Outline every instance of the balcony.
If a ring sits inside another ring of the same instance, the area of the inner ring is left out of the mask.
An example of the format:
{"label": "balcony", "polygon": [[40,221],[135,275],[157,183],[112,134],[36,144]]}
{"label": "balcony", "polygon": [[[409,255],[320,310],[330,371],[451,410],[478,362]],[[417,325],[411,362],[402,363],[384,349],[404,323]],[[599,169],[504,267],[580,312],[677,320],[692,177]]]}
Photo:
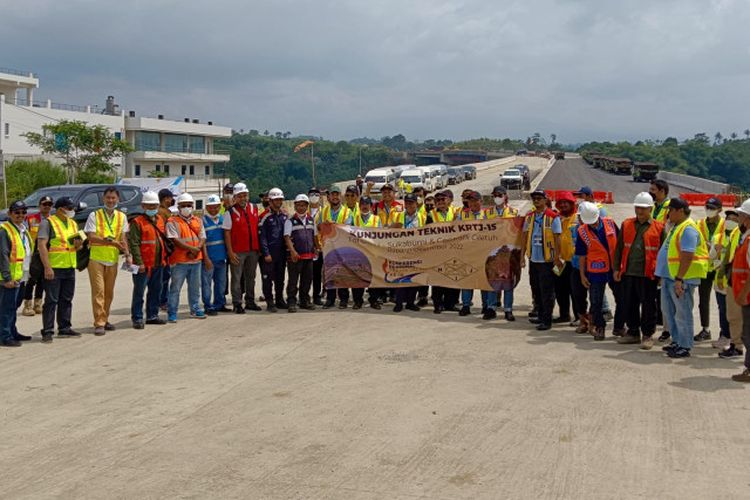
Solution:
{"label": "balcony", "polygon": [[141,131],[147,131],[171,133],[185,134],[194,136],[215,137],[231,137],[231,128],[204,123],[195,123],[191,121],[178,121],[156,118],[126,116],[126,130]]}
{"label": "balcony", "polygon": [[203,152],[177,151],[137,150],[129,154],[129,157],[135,161],[150,161],[174,164],[189,162],[199,162],[214,163],[227,162],[231,159],[227,151],[215,151],[211,153]]}

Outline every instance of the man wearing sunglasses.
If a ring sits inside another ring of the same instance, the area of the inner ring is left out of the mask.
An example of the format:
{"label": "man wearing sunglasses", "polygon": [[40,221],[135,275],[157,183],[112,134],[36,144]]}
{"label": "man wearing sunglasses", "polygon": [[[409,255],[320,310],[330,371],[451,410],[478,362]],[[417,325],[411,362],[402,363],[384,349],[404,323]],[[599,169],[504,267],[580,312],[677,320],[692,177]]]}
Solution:
{"label": "man wearing sunglasses", "polygon": [[31,256],[31,244],[24,222],[27,212],[27,207],[23,201],[14,201],[8,210],[9,220],[0,225],[0,344],[9,347],[17,347],[21,345],[20,340],[31,340],[28,336],[20,335],[16,327],[17,309],[20,305],[23,294],[24,282],[28,279]]}
{"label": "man wearing sunglasses", "polygon": [[[44,284],[43,281],[43,269],[37,257],[36,264],[30,267],[30,275],[23,292],[24,306],[22,312],[23,316],[32,316],[42,313]],[[40,198],[39,203],[39,212],[26,216],[26,223],[32,247],[32,252],[36,252],[36,241],[41,223],[49,217],[53,206],[53,198],[45,195]]]}

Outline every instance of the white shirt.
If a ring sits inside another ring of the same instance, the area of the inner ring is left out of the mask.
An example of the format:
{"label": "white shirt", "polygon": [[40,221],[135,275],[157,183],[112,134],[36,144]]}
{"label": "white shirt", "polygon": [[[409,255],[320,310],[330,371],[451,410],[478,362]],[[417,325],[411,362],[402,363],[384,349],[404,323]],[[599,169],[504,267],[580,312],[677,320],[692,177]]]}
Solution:
{"label": "white shirt", "polygon": [[[85,224],[84,229],[85,233],[97,233],[96,212],[99,210],[93,210],[89,215]],[[122,232],[124,234],[129,232],[129,224],[125,216],[124,220]],[[103,265],[107,266],[111,266],[116,265],[115,263],[107,262],[100,261],[91,259]],[[116,208],[113,213],[117,212]],[[106,214],[106,207],[105,209],[104,209]]]}

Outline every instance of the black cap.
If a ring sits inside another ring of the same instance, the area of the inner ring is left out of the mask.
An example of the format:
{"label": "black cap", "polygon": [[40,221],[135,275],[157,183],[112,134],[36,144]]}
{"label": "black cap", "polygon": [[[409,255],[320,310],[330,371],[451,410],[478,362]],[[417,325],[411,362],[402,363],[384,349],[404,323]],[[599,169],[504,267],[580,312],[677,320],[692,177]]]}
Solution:
{"label": "black cap", "polygon": [[577,196],[582,195],[594,196],[593,195],[593,190],[588,186],[582,186],[579,190],[574,192],[573,194]]}
{"label": "black cap", "polygon": [[415,187],[413,190],[414,193],[420,192],[424,192],[425,191],[423,187]]}
{"label": "black cap", "polygon": [[441,198],[447,198],[448,196],[448,194],[444,191],[439,191],[435,193],[434,197],[436,198],[440,197]]}
{"label": "black cap", "polygon": [[27,210],[27,207],[24,201],[20,200],[16,200],[10,205],[9,210],[10,213],[20,210]]}
{"label": "black cap", "polygon": [[717,209],[721,209],[723,205],[721,201],[717,198],[715,197],[711,197],[706,201],[705,206],[707,208]]}
{"label": "black cap", "polygon": [[545,198],[547,197],[546,193],[544,190],[540,189],[537,189],[530,193],[530,197],[541,196]]}
{"label": "black cap", "polygon": [[507,194],[507,191],[505,187],[501,186],[495,186],[492,191],[493,194]]}
{"label": "black cap", "polygon": [[75,209],[75,204],[72,199],[72,198],[66,196],[58,199],[55,203],[54,208],[58,209],[59,208],[71,209]]}
{"label": "black cap", "polygon": [[314,194],[312,193],[319,194],[320,194],[320,190],[316,187],[312,187],[308,190],[308,194]]}
{"label": "black cap", "polygon": [[381,187],[381,191],[388,189],[389,190],[393,191],[394,189],[392,185],[388,183],[386,183]]}
{"label": "black cap", "polygon": [[350,193],[359,194],[359,190],[356,185],[351,185],[347,186],[345,191],[348,193]]}
{"label": "black cap", "polygon": [[453,199],[454,197],[452,190],[448,189],[446,189],[441,192],[441,193],[447,197]]}
{"label": "black cap", "polygon": [[687,201],[679,197],[675,197],[670,199],[669,208],[670,209],[674,208],[675,209],[688,209],[689,205]]}
{"label": "black cap", "polygon": [[360,197],[359,204],[361,205],[363,204],[368,205],[372,205],[373,202],[371,198],[367,197],[362,197],[361,199]]}
{"label": "black cap", "polygon": [[328,189],[328,193],[341,193],[341,189],[338,186],[334,185]]}
{"label": "black cap", "polygon": [[51,196],[45,195],[40,198],[38,203],[41,205],[46,202],[52,203],[53,202],[53,198]]}
{"label": "black cap", "polygon": [[170,189],[164,188],[165,189],[161,189],[158,193],[159,200],[161,201],[166,198],[170,197],[175,198],[174,194]]}
{"label": "black cap", "polygon": [[466,199],[473,200],[481,200],[481,194],[477,191],[472,191],[466,195]]}
{"label": "black cap", "polygon": [[223,192],[226,194],[233,194],[234,186],[234,184],[230,183],[226,183],[223,188]]}
{"label": "black cap", "polygon": [[413,193],[409,193],[404,196],[404,201],[407,202],[418,202],[418,197]]}

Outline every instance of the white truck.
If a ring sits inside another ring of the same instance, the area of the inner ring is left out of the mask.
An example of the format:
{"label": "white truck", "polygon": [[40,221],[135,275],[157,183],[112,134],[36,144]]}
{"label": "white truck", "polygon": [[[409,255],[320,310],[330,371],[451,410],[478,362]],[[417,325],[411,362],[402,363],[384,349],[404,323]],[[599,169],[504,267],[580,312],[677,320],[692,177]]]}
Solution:
{"label": "white truck", "polygon": [[429,182],[425,182],[429,180],[424,171],[418,168],[413,168],[408,170],[404,170],[401,174],[400,178],[406,183],[411,185],[412,189],[421,187],[427,191],[429,191]]}
{"label": "white truck", "polygon": [[386,184],[394,185],[397,177],[392,168],[382,168],[378,169],[375,169],[368,171],[365,177],[365,183],[373,182],[373,185],[370,191],[371,194],[376,194],[380,193],[382,187]]}

